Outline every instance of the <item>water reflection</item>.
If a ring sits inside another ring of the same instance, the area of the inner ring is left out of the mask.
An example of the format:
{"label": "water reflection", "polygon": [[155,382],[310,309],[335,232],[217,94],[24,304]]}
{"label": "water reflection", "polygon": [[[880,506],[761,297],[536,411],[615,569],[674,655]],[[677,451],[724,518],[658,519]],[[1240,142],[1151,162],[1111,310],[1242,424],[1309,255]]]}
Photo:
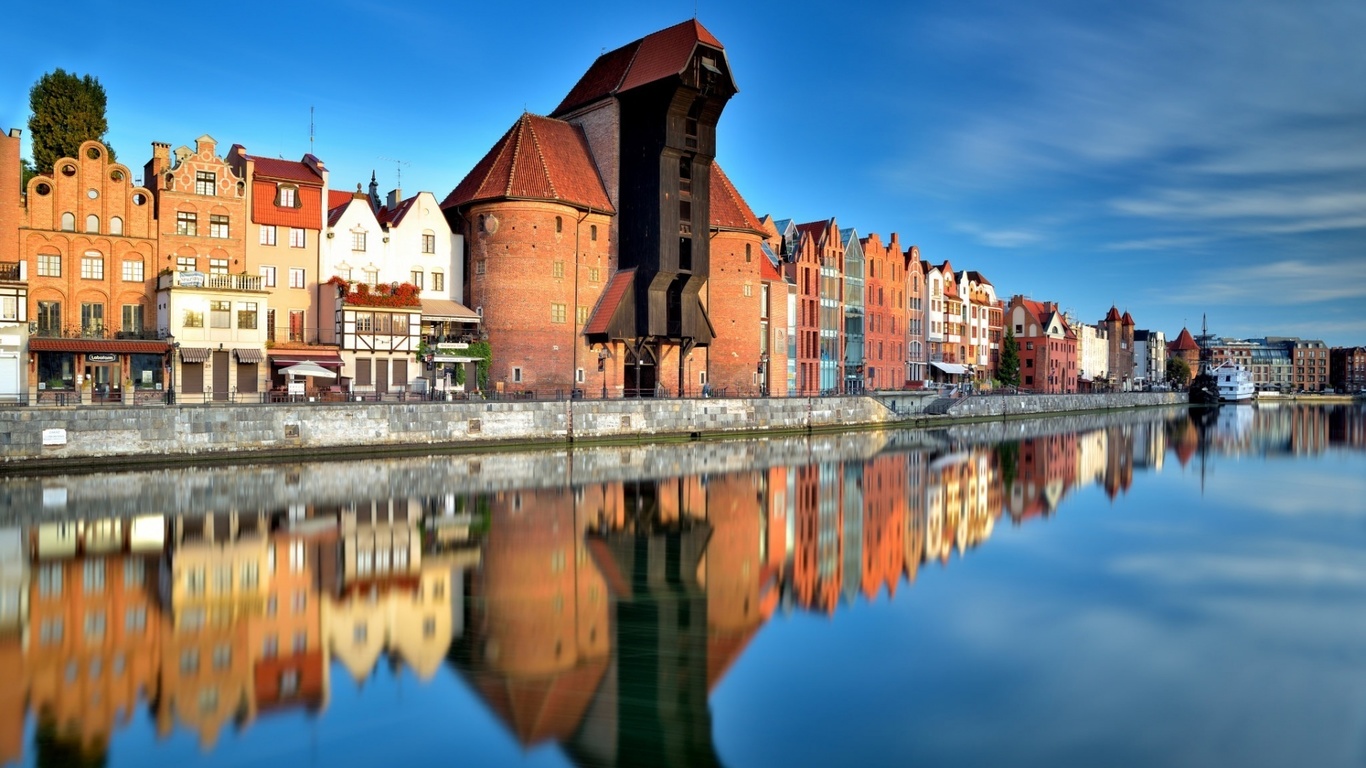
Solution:
{"label": "water reflection", "polygon": [[1086,431],[1045,434],[994,444],[882,440],[883,451],[855,460],[782,462],[759,469],[644,479],[570,479],[557,486],[363,496],[346,500],[297,498],[255,508],[211,506],[202,514],[141,509],[135,515],[69,519],[31,516],[0,531],[0,761],[97,765],[121,749],[119,734],[143,712],[161,740],[185,731],[209,752],[259,718],[296,709],[326,719],[335,686],[362,686],[380,666],[406,670],[430,685],[460,679],[523,747],[555,743],[578,765],[719,765],[708,697],[765,623],[792,611],[836,616],[843,606],[906,589],[927,564],[949,565],[990,541],[1000,525],[1019,526],[1052,514],[1079,488],[1097,486],[1112,498],[1128,493],[1138,472],[1160,472],[1170,457],[1182,467],[1247,453],[1295,455],[1366,446],[1366,413],[1361,407],[1281,408],[1225,408],[1208,417],[1180,411]]}

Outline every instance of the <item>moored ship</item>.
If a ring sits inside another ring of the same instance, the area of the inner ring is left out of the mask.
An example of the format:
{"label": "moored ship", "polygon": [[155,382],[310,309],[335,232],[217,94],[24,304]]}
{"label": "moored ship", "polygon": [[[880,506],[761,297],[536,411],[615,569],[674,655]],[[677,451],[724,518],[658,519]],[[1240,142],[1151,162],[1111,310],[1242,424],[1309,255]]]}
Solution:
{"label": "moored ship", "polygon": [[1250,372],[1242,366],[1230,361],[1225,361],[1211,370],[1216,379],[1218,390],[1218,398],[1220,402],[1250,402],[1253,398],[1255,391]]}

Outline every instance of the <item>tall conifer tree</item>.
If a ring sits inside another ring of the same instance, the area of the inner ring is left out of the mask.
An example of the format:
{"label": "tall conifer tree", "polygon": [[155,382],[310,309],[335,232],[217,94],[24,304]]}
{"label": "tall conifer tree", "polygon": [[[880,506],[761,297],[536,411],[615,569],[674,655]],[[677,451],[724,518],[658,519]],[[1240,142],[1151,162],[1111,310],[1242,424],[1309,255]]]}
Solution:
{"label": "tall conifer tree", "polygon": [[[33,151],[33,168],[40,173],[51,173],[58,158],[75,157],[81,143],[92,139],[104,141],[107,128],[105,90],[96,78],[89,75],[80,76],[57,69],[40,77],[30,92],[30,105],[32,112],[28,123]],[[109,148],[109,160],[114,161],[114,151]]]}
{"label": "tall conifer tree", "polygon": [[997,379],[1002,385],[1014,387],[1018,387],[1020,380],[1020,370],[1019,347],[1011,328],[1007,327],[997,368]]}

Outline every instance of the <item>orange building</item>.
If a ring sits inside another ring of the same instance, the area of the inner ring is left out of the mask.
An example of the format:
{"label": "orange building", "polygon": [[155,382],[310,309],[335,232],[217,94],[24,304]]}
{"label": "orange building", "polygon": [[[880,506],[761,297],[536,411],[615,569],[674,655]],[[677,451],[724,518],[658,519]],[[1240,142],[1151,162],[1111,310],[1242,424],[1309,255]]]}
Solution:
{"label": "orange building", "polygon": [[128,166],[110,162],[107,148],[97,140],[82,143],[76,157],[59,159],[50,173],[31,178],[27,188],[27,205],[19,233],[20,249],[28,277],[29,318],[36,323],[36,336],[29,341],[29,385],[48,390],[89,390],[91,397],[106,397],[123,390],[128,382],[154,387],[163,381],[167,343],[155,339],[153,289],[159,252],[155,209],[149,189],[133,186]]}
{"label": "orange building", "polygon": [[[1077,336],[1062,314],[1055,302],[1039,302],[1017,295],[1012,298],[1007,311],[1007,323],[1011,326],[1019,348],[1020,370],[1020,388],[1027,391],[1052,394],[1073,393],[1077,392]],[[1130,344],[1130,365],[1127,370],[1132,371],[1132,347]],[[1132,324],[1128,330],[1132,338]]]}
{"label": "orange building", "polygon": [[884,244],[875,232],[861,241],[865,262],[865,385],[871,389],[887,389],[900,388],[906,379],[907,302],[905,294],[907,285],[906,258],[902,251],[898,235],[893,232],[890,242]]}

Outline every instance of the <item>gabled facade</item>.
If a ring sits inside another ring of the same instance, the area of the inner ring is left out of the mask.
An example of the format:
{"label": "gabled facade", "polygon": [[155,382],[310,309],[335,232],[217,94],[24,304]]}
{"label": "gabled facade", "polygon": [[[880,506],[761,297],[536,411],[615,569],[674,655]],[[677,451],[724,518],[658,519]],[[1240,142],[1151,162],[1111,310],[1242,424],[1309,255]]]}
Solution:
{"label": "gabled facade", "polygon": [[964,307],[964,316],[966,352],[964,359],[975,379],[980,382],[987,382],[994,378],[999,358],[1003,329],[1003,304],[997,298],[994,286],[978,271],[964,271],[959,276],[959,295],[965,298]]}
{"label": "gabled facade", "polygon": [[28,281],[28,316],[37,331],[28,342],[30,391],[83,389],[93,396],[112,394],[128,387],[155,389],[163,381],[166,346],[149,327],[158,248],[156,213],[149,189],[133,185],[128,167],[110,162],[107,148],[97,140],[82,143],[75,157],[61,158],[47,174],[36,176],[28,183],[25,212],[19,231],[19,247]]}
{"label": "gabled facade", "polygon": [[[188,396],[225,401],[237,394],[253,397],[265,388],[266,372],[264,362],[268,300],[261,276],[247,273],[245,244],[247,230],[246,183],[216,151],[217,142],[207,134],[196,140],[195,148],[179,147],[172,156],[169,143],[154,142],[143,174],[156,206],[160,261],[157,272],[155,317],[123,317],[124,326],[155,327],[161,336],[175,338],[179,348],[171,363],[176,367],[177,391]],[[139,308],[127,307],[124,315]]]}
{"label": "gabled facade", "polygon": [[1167,344],[1163,331],[1136,329],[1134,333],[1134,380],[1136,385],[1148,385],[1159,384],[1165,380],[1167,355],[1166,356]]}
{"label": "gabled facade", "polygon": [[836,219],[832,219],[797,225],[803,259],[814,259],[816,265],[815,284],[809,286],[799,282],[798,287],[804,297],[813,291],[816,303],[816,313],[812,320],[815,331],[816,380],[813,388],[803,388],[804,394],[841,391],[844,380],[844,270],[845,248]]}
{"label": "gabled facade", "polygon": [[845,228],[840,231],[841,243],[844,249],[843,292],[844,379],[842,383],[843,391],[853,393],[862,392],[865,387],[864,380],[869,349],[865,340],[869,327],[868,309],[866,305],[868,265],[865,260],[873,258],[872,254],[865,255],[863,244],[854,228]]}
{"label": "gabled facade", "polygon": [[927,282],[925,278],[926,263],[921,260],[918,247],[912,246],[904,252],[904,281],[906,301],[906,349],[907,383],[912,386],[922,386],[929,379],[928,362],[929,348],[926,333],[926,309]]}
{"label": "gabled facade", "polygon": [[1112,377],[1111,386],[1117,391],[1128,391],[1133,388],[1135,363],[1134,348],[1134,321],[1127,311],[1122,314],[1113,305],[1100,325],[1104,328],[1108,343],[1108,360],[1107,367]]}
{"label": "gabled facade", "polygon": [[1051,394],[1075,393],[1077,389],[1077,336],[1067,323],[1056,302],[1039,302],[1018,295],[1011,298],[1006,321],[1010,324],[1019,346],[1020,368],[1020,388],[1027,391]]}
{"label": "gabled facade", "polygon": [[906,364],[907,336],[907,301],[905,295],[907,284],[905,254],[902,250],[898,235],[894,232],[889,243],[884,244],[876,233],[863,240],[863,250],[866,268],[866,369],[863,376],[867,387],[875,390],[898,389],[904,385],[908,372]]}
{"label": "gabled facade", "polygon": [[27,390],[28,288],[27,264],[20,256],[18,234],[23,214],[21,188],[20,130],[12,129],[7,133],[0,131],[0,401],[20,399]]}

